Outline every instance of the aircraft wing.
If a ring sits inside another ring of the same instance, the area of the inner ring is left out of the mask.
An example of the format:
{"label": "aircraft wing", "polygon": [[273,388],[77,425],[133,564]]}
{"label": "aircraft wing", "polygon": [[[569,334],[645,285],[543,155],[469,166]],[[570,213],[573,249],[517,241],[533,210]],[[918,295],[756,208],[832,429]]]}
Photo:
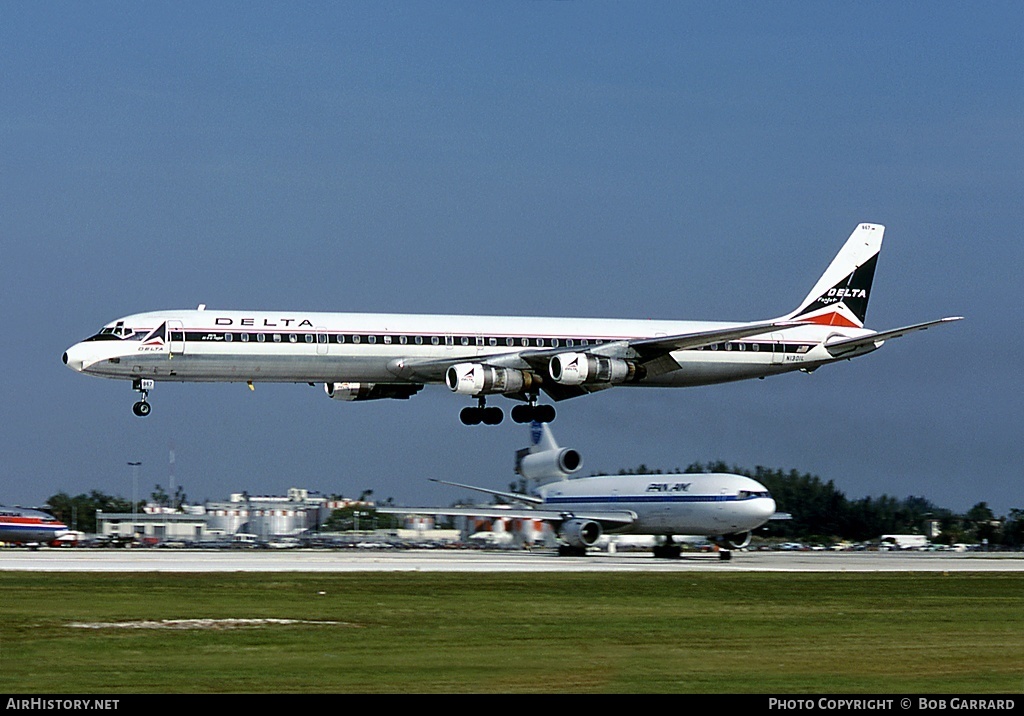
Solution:
{"label": "aircraft wing", "polygon": [[660,375],[680,368],[679,364],[669,354],[674,351],[699,348],[795,326],[801,323],[792,321],[772,321],[759,323],[744,324],[731,328],[630,341],[630,347],[639,357],[649,376]]}
{"label": "aircraft wing", "polygon": [[492,505],[482,505],[483,506],[441,508],[437,507],[376,507],[377,512],[389,514],[452,516],[523,519],[560,523],[570,519],[578,519],[591,520],[606,525],[619,527],[633,523],[637,518],[636,514],[630,511],[590,511],[584,512],[521,508],[508,508]]}
{"label": "aircraft wing", "polygon": [[430,478],[431,481],[439,483],[480,492],[500,497],[521,503],[536,504],[542,504],[544,500],[535,496],[518,493],[506,492],[489,489],[471,485]]}
{"label": "aircraft wing", "polygon": [[614,356],[617,348],[624,353],[631,349],[635,355],[625,357],[638,357],[644,362],[656,359],[673,351],[697,348],[801,325],[801,321],[769,321],[765,322],[739,324],[728,328],[648,338],[625,339],[584,347],[563,347],[538,350],[525,350],[519,353],[522,358],[531,363],[541,358],[545,366],[550,358],[558,354],[572,352]]}
{"label": "aircraft wing", "polygon": [[872,334],[867,336],[825,342],[825,347],[831,355],[835,357],[869,346],[879,347],[886,340],[901,337],[908,334],[946,323],[962,320],[962,316],[944,318]]}
{"label": "aircraft wing", "polygon": [[770,321],[766,322],[742,324],[729,328],[635,340],[629,341],[629,345],[643,359],[649,360],[657,358],[672,351],[697,348],[792,327],[803,324],[798,321]]}
{"label": "aircraft wing", "polygon": [[[800,325],[800,321],[775,321],[740,324],[728,328],[648,338],[624,339],[588,346],[561,346],[556,348],[519,350],[485,357],[480,362],[489,366],[532,370],[543,377],[548,374],[548,364],[553,356],[565,353],[582,353],[636,359],[646,368],[648,375],[658,375],[678,369],[679,365],[670,355],[672,351],[697,348]],[[447,368],[456,363],[473,362],[471,358],[462,357],[457,359],[430,360],[398,359],[389,366],[389,370],[402,379],[429,382],[442,382]],[[565,386],[546,380],[541,388],[556,401],[587,394],[609,388],[611,384],[591,384],[584,386]]]}

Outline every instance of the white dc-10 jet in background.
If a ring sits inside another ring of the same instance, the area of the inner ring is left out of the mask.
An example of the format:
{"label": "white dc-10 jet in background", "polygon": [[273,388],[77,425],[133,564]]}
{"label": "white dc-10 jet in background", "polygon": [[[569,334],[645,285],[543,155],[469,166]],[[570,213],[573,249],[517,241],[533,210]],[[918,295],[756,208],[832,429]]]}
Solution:
{"label": "white dc-10 jet in background", "polygon": [[91,375],[132,381],[141,398],[133,407],[136,416],[149,415],[148,391],[159,381],[206,382],[268,382],[323,383],[328,397],[337,400],[407,399],[428,384],[446,384],[451,391],[478,401],[461,411],[465,424],[497,424],[504,418],[500,408],[485,406],[488,395],[501,395],[523,402],[511,411],[515,422],[553,421],[554,407],[537,403],[542,393],[558,401],[618,386],[685,387],[756,378],[798,370],[810,372],[823,365],[873,352],[889,339],[960,318],[950,317],[878,332],[863,327],[884,226],[864,223],[856,228],[831,264],[796,310],[776,319],[748,323],[697,321],[216,310],[167,310],[135,314],[110,322],[96,334],[68,348],[62,359],[69,368]]}
{"label": "white dc-10 jet in background", "polygon": [[729,559],[731,549],[748,546],[752,532],[772,519],[790,519],[790,515],[776,512],[776,503],[765,486],[746,476],[724,473],[690,474],[661,474],[575,477],[583,463],[578,451],[559,447],[546,424],[531,424],[531,446],[517,452],[516,471],[525,481],[525,493],[513,493],[439,480],[435,481],[488,494],[505,500],[506,504],[459,507],[377,507],[377,512],[394,514],[479,517],[538,521],[550,524],[559,540],[560,556],[582,556],[605,534],[654,535],[663,541],[653,549],[656,557],[679,558],[680,548],[673,537],[708,537],[724,548],[719,557]]}

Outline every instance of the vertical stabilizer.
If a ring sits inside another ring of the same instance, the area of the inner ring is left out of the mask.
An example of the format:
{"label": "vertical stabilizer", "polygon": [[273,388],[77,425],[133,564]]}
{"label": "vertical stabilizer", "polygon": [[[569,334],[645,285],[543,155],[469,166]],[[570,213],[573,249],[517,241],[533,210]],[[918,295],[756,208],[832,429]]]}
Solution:
{"label": "vertical stabilizer", "polygon": [[870,292],[884,232],[884,225],[863,223],[857,227],[821,277],[797,309],[783,318],[820,324],[859,328],[864,326]]}
{"label": "vertical stabilizer", "polygon": [[535,421],[530,423],[531,441],[531,445],[529,449],[531,453],[547,451],[548,450],[558,450],[559,448],[547,423],[540,423]]}

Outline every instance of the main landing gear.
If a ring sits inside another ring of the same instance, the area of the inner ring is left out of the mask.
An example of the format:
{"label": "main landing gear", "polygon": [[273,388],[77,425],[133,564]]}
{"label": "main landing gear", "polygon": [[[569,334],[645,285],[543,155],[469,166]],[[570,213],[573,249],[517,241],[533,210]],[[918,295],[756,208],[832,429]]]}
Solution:
{"label": "main landing gear", "polygon": [[[665,541],[654,546],[652,551],[655,558],[674,559],[680,559],[682,551],[681,546],[673,541],[672,535],[665,535]],[[719,561],[726,561],[731,560],[732,556],[731,551],[727,549],[719,549],[718,554]]]}
{"label": "main landing gear", "polygon": [[496,425],[501,423],[504,417],[503,411],[499,408],[495,407],[486,408],[486,402],[484,397],[478,398],[478,406],[464,408],[460,413],[460,419],[463,424],[468,425],[477,425],[481,423],[488,425]]}
{"label": "main landing gear", "polygon": [[514,422],[523,424],[535,421],[542,423],[550,423],[555,419],[556,413],[554,406],[548,405],[538,405],[532,403],[528,405],[518,405],[514,407],[511,412],[511,416]]}
{"label": "main landing gear", "polygon": [[151,411],[151,407],[147,400],[149,390],[154,387],[155,381],[151,379],[137,378],[133,380],[133,390],[141,394],[141,399],[133,405],[133,412],[136,416],[145,417],[149,415]]}
{"label": "main landing gear", "polygon": [[[460,413],[460,421],[466,425],[477,425],[482,423],[486,425],[496,425],[502,423],[504,416],[503,411],[496,407],[486,407],[486,400],[484,396],[479,396],[477,407],[466,407]],[[543,423],[553,422],[556,414],[555,409],[552,405],[536,405],[535,398],[527,405],[518,405],[512,408],[511,415],[514,422],[523,424],[535,421]]]}
{"label": "main landing gear", "polygon": [[678,559],[681,555],[681,547],[672,541],[672,535],[666,535],[663,543],[655,545],[652,550],[654,558]]}

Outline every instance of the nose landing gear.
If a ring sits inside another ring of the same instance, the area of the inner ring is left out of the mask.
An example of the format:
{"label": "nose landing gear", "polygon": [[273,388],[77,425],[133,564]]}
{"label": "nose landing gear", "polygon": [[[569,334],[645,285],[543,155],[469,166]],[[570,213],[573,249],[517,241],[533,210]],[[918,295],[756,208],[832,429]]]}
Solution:
{"label": "nose landing gear", "polygon": [[134,391],[141,393],[141,399],[133,405],[133,412],[136,416],[145,417],[149,415],[151,411],[151,407],[147,400],[149,390],[155,386],[155,381],[150,379],[135,378],[132,385]]}

